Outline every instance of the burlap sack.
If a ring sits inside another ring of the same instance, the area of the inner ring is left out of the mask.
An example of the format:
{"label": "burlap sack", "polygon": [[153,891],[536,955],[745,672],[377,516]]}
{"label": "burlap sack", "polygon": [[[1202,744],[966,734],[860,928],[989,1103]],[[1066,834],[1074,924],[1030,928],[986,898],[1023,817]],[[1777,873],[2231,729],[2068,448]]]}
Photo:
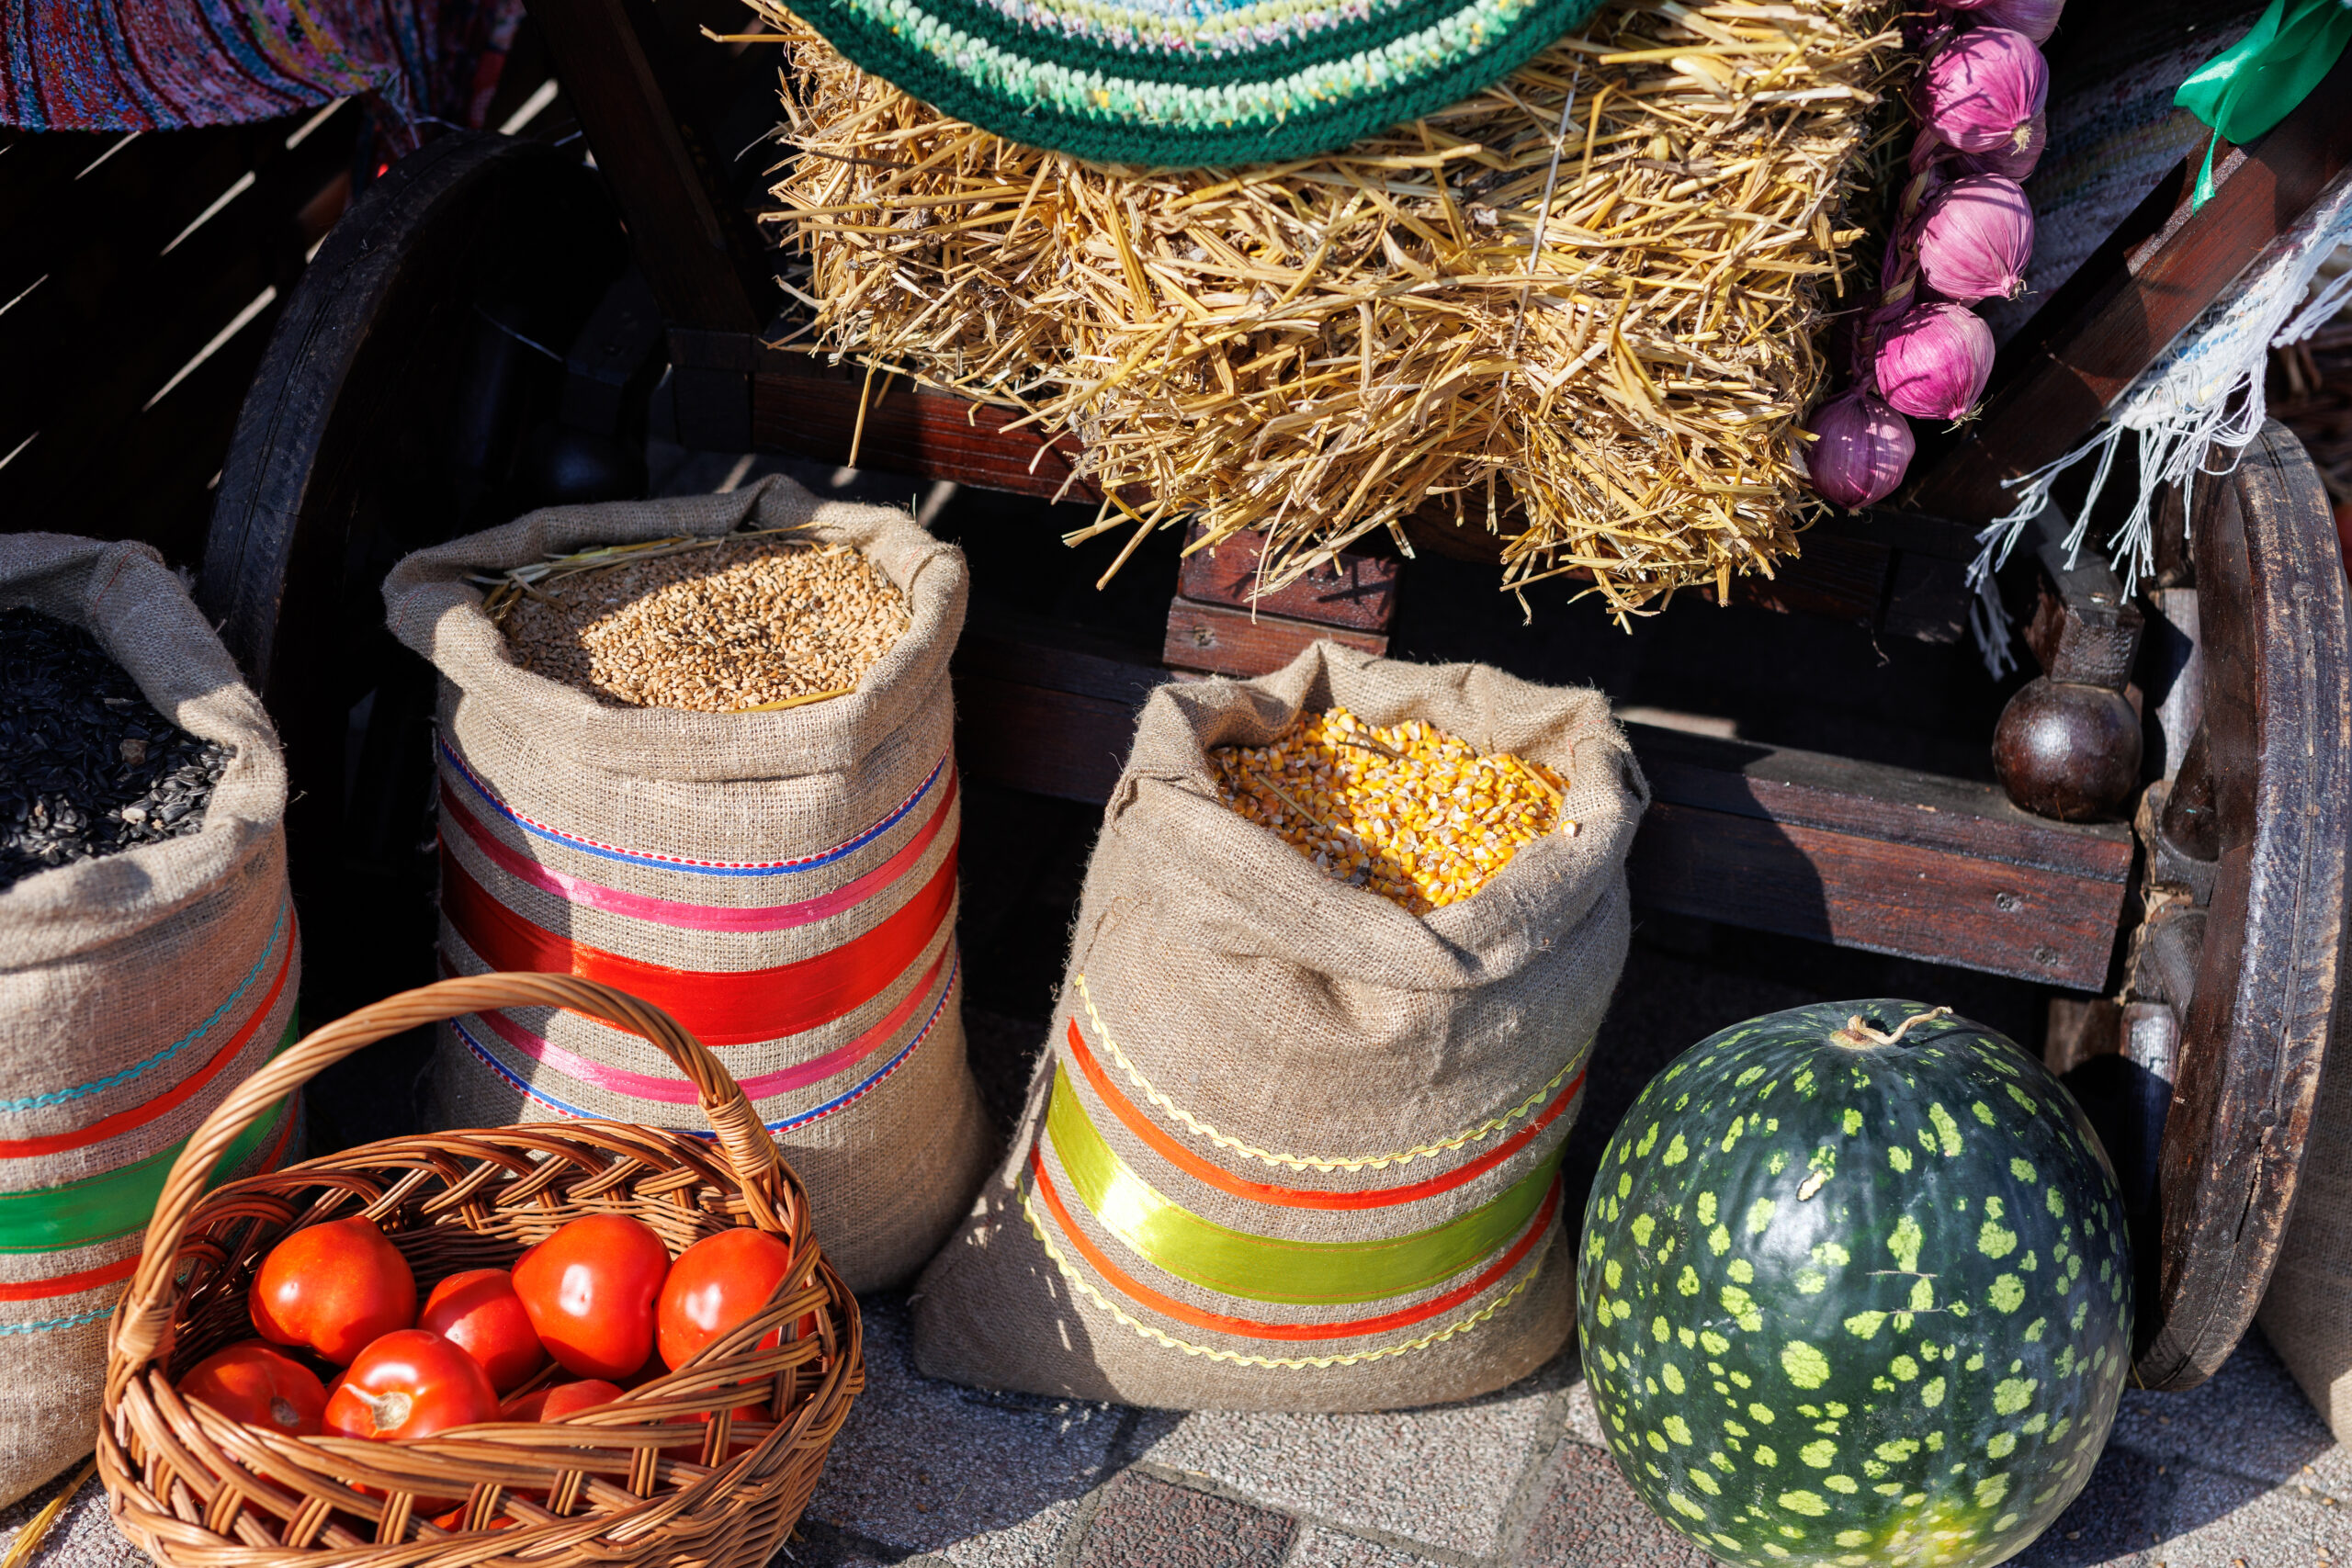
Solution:
{"label": "burlap sack", "polygon": [[[919,1268],[962,1213],[989,1159],[989,1135],[966,1058],[955,922],[959,820],[947,660],[963,619],[967,586],[961,554],[890,508],[822,502],[779,477],[734,494],[548,510],[406,558],[384,585],[391,630],[438,667],[443,963],[454,974],[522,968],[591,975],[664,1007],[727,1061],[810,1191],[818,1233],[832,1262],[854,1290],[893,1283]],[[727,714],[615,707],[517,667],[466,576],[596,544],[805,524],[808,536],[862,548],[909,596],[912,626],[848,695],[782,712]],[[432,1117],[445,1127],[596,1116],[708,1134],[690,1086],[649,1043],[594,1021],[551,1009],[516,1009],[445,1024],[433,1072]]]}
{"label": "burlap sack", "polygon": [[[1479,666],[1415,667],[1318,644],[1266,679],[1161,686],[1149,700],[1089,868],[1065,984],[1016,1149],[923,1279],[915,1303],[915,1356],[924,1371],[970,1384],[1163,1407],[1336,1411],[1389,1408],[1474,1395],[1516,1380],[1557,1352],[1572,1327],[1574,1273],[1556,1167],[1580,1097],[1584,1064],[1622,965],[1630,931],[1623,862],[1647,792],[1600,694],[1537,687]],[[1474,897],[1419,918],[1375,894],[1334,883],[1292,848],[1218,801],[1204,749],[1272,739],[1304,709],[1340,704],[1376,726],[1420,717],[1485,750],[1508,750],[1549,764],[1570,782],[1565,814],[1577,827],[1528,844]]]}
{"label": "burlap sack", "polygon": [[[25,606],[87,629],[164,715],[190,733],[236,749],[197,834],[31,874],[0,894],[0,1506],[13,1501],[91,1451],[106,1360],[106,1322],[136,1263],[157,1195],[181,1145],[204,1116],[289,1037],[300,976],[299,944],[287,886],[282,819],[287,786],[276,735],[261,706],[175,577],[149,547],[40,534],[0,535],[0,606]],[[282,1161],[295,1137],[296,1106],[290,1102],[244,1137],[218,1168],[223,1179]]]}
{"label": "burlap sack", "polygon": [[2256,1318],[2265,1336],[2339,1440],[2352,1441],[2352,1146],[2343,1134],[2352,1124],[2352,1007],[2338,1005],[2290,1223]]}

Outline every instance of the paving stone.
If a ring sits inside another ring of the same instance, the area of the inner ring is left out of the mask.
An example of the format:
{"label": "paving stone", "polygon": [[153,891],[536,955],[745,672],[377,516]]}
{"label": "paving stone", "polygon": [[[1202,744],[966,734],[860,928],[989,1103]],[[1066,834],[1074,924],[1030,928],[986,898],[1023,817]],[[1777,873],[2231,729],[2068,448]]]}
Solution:
{"label": "paving stone", "polygon": [[1048,1021],[1009,1018],[968,1004],[964,1010],[967,1056],[989,1119],[1002,1137],[1009,1139],[1017,1125],[1035,1064],[1043,1052],[1049,1030]]}
{"label": "paving stone", "polygon": [[2330,1507],[2290,1486],[2273,1489],[2238,1476],[2193,1466],[2179,1473],[2166,1540],[2145,1556],[2152,1568],[2310,1568],[2328,1562],[2352,1564],[2352,1523],[2343,1506]]}
{"label": "paving stone", "polygon": [[1259,1501],[1346,1528],[1367,1529],[1479,1556],[1495,1550],[1512,1494],[1532,1456],[1556,1435],[1546,1406],[1576,1373],[1572,1351],[1510,1388],[1472,1402],[1394,1413],[1324,1416],[1214,1412],[1191,1414],[1145,1449],[1141,1457],[1172,1469],[1203,1474]]}
{"label": "paving stone", "polygon": [[1277,1568],[1290,1550],[1297,1521],[1274,1512],[1129,1472],[1118,1476],[1106,1486],[1077,1554],[1078,1568]]}
{"label": "paving stone", "polygon": [[868,1383],[832,1449],[808,1517],[900,1551],[928,1551],[970,1568],[1039,1568],[1051,1563],[1080,1498],[1108,1476],[1110,1445],[1125,1412],[1089,1403],[986,1394],[921,1377],[912,1369],[904,1297],[877,1293],[862,1298]]}
{"label": "paving stone", "polygon": [[1054,1503],[1028,1517],[1001,1528],[981,1529],[940,1547],[936,1555],[959,1568],[1044,1568],[1057,1560],[1057,1551],[1078,1515],[1080,1504],[1078,1499],[1064,1499]]}
{"label": "paving stone", "polygon": [[1283,1568],[1440,1568],[1433,1561],[1377,1542],[1316,1526],[1303,1527]]}
{"label": "paving stone", "polygon": [[[152,1560],[119,1534],[109,1518],[105,1491],[94,1475],[76,1493],[51,1527],[27,1568],[152,1568]],[[37,1512],[57,1495],[73,1475],[69,1471],[0,1512],[0,1551],[5,1551]]]}
{"label": "paving stone", "polygon": [[1643,1568],[1714,1568],[1713,1559],[1658,1520],[1624,1481],[1607,1451],[1573,1441],[1560,1443],[1553,1455],[1535,1512],[1513,1561],[1529,1568],[1612,1568],[1638,1563]]}
{"label": "paving stone", "polygon": [[873,1546],[821,1524],[805,1520],[771,1559],[771,1568],[897,1568],[910,1562],[903,1553]]}
{"label": "paving stone", "polygon": [[2084,1490],[2044,1534],[2013,1560],[2018,1568],[2143,1568],[2151,1560],[2147,1550],[2157,1543],[2166,1518],[2167,1502],[2177,1484],[2176,1467],[2150,1457],[2111,1446],[2102,1456]]}
{"label": "paving stone", "polygon": [[1575,1441],[1597,1448],[1606,1449],[1606,1435],[1588,1382],[1580,1378],[1567,1393],[1565,1426],[1566,1435]]}
{"label": "paving stone", "polygon": [[2185,1394],[2127,1390],[2110,1443],[2168,1460],[2186,1459],[2202,1466],[2270,1483],[2309,1482],[2329,1488],[2352,1504],[2352,1455],[2340,1448],[2257,1329],[2251,1331],[2212,1379]]}

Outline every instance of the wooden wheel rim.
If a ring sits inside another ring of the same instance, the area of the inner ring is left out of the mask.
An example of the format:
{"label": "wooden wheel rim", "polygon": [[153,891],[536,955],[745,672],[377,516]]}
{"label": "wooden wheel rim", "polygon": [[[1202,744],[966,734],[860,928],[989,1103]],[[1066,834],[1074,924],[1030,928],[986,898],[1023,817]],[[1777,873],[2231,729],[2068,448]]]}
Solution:
{"label": "wooden wheel rim", "polygon": [[2324,491],[2301,444],[2274,421],[2267,423],[2230,476],[2199,479],[2193,536],[2205,638],[2205,709],[2222,849],[2193,1000],[2183,1021],[2179,1066],[2159,1156],[2160,1235],[2157,1258],[2142,1264],[2141,1335],[2133,1380],[2142,1387],[2179,1391],[2194,1387],[2216,1371],[2253,1322],[2287,1229],[2317,1104],[2320,1077],[2337,1003],[2352,821],[2352,662],[2347,662],[2347,589]]}

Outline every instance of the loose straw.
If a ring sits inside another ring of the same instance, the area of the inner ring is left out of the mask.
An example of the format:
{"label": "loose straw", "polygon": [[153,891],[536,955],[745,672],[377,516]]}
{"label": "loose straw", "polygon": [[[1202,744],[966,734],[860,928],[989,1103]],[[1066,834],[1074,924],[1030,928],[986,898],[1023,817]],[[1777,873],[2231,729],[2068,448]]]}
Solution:
{"label": "loose straw", "polygon": [[1682,586],[1727,584],[1794,554],[1810,508],[1799,423],[1823,381],[1822,336],[1870,188],[1866,153],[1904,62],[1885,0],[1615,4],[1488,92],[1331,155],[1247,169],[1169,172],[1096,165],[1013,143],[944,117],[849,64],[774,0],[753,1],[784,39],[787,160],[769,218],[808,269],[795,289],[820,302],[812,349],[1013,410],[1018,424],[1079,442],[1079,471],[1122,502],[1094,528],[1201,523],[1209,545],[1249,528],[1268,535],[1262,589],[1279,588],[1369,533],[1451,528],[1496,534],[1506,591],[1575,573],[1623,616]]}
{"label": "loose straw", "polygon": [[0,1560],[0,1568],[24,1568],[41,1546],[62,1513],[95,1472],[96,1462],[95,1456],[79,1468],[69,1482],[21,1528]]}

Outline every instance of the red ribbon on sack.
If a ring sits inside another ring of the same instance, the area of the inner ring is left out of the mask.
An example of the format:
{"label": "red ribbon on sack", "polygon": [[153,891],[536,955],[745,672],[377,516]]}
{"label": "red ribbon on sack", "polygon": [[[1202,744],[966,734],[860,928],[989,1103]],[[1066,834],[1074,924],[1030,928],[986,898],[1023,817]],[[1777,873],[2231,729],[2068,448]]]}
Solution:
{"label": "red ribbon on sack", "polygon": [[539,927],[502,904],[443,846],[441,909],[469,947],[492,970],[571,974],[616,987],[668,1012],[707,1045],[730,1045],[776,1040],[831,1022],[870,1001],[923,955],[954,908],[957,853],[953,848],[923,886],[902,907],[870,930],[832,950],[783,965],[747,971],[691,971],[644,962],[594,949]]}

